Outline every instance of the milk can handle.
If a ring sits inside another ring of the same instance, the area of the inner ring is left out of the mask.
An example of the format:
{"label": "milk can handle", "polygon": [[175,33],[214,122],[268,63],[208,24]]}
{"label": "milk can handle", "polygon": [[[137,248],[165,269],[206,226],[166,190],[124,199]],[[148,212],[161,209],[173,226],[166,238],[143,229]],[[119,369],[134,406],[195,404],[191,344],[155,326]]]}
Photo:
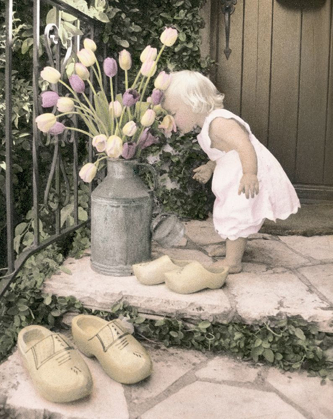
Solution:
{"label": "milk can handle", "polygon": [[144,166],[148,168],[152,174],[154,179],[154,184],[153,191],[156,191],[158,188],[159,184],[156,170],[155,169],[153,166],[147,163],[139,163],[139,162],[135,164],[137,165]]}

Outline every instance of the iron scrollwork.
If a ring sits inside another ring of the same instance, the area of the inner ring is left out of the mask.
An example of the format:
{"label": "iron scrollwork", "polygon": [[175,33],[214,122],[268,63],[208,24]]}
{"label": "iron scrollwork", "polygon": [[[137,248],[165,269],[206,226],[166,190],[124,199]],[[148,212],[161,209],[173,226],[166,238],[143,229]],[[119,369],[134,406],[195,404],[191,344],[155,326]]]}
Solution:
{"label": "iron scrollwork", "polygon": [[230,29],[231,21],[230,17],[233,13],[235,10],[235,5],[237,4],[237,0],[221,0],[222,6],[222,12],[224,15],[225,29],[226,43],[226,47],[224,50],[225,55],[227,59],[228,59],[232,51],[229,46],[230,36]]}

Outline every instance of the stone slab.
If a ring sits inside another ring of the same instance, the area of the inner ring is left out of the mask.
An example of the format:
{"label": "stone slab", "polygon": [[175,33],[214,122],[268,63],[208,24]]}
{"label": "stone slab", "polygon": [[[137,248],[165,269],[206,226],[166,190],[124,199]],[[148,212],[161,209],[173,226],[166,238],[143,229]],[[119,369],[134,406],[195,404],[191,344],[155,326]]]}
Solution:
{"label": "stone slab", "polygon": [[185,233],[188,238],[195,243],[199,245],[208,245],[223,242],[224,240],[219,236],[214,227],[212,218],[208,218],[207,220],[203,221],[192,221],[185,223],[186,229]]}
{"label": "stone slab", "polygon": [[329,264],[306,267],[299,269],[299,272],[306,277],[309,282],[322,294],[330,301],[333,306],[333,263]]}
{"label": "stone slab", "polygon": [[27,371],[22,365],[18,351],[16,351],[0,367],[0,395],[7,397],[6,404],[6,408],[10,408],[12,412],[21,413],[21,417],[25,419],[31,418],[34,419],[44,418],[44,412],[52,412],[53,415],[58,414],[60,418],[73,419],[77,418],[82,419],[129,419],[129,415],[123,386],[109,378],[104,372],[96,360],[90,359],[82,355],[90,370],[93,378],[94,387],[91,395],[83,399],[69,403],[56,403],[50,402],[41,397],[36,391],[34,387]]}
{"label": "stone slab", "polygon": [[289,248],[293,249],[307,257],[310,257],[319,260],[333,260],[333,235],[326,236],[315,236],[311,237],[293,236],[279,236],[280,240],[287,244]]}
{"label": "stone slab", "polygon": [[331,307],[314,293],[304,284],[299,279],[294,273],[286,271],[281,273],[262,274],[242,273],[235,275],[229,275],[226,282],[226,292],[231,294],[238,314],[245,323],[256,323],[260,318],[261,322],[270,317],[282,317],[299,315],[306,320],[316,322],[322,331],[333,332],[333,325],[331,324],[333,316],[333,312]]}
{"label": "stone slab", "polygon": [[260,368],[256,367],[249,367],[246,363],[224,356],[220,356],[210,360],[204,368],[198,370],[195,374],[198,379],[207,381],[222,382],[228,381],[244,383],[249,382],[254,382],[258,375]]}
{"label": "stone slab", "polygon": [[231,309],[230,303],[223,290],[205,290],[200,293],[185,295],[175,293],[168,289],[165,284],[150,286],[140,284],[135,276],[121,277],[106,276],[95,272],[90,268],[90,260],[89,255],[77,260],[70,258],[65,261],[64,266],[71,271],[71,276],[63,271],[44,282],[44,292],[56,295],[67,296],[73,295],[81,301],[86,307],[101,310],[110,310],[111,306],[120,301],[125,300],[133,306],[138,307],[140,312],[151,314],[157,314],[162,316],[181,317],[186,318],[214,320],[224,322],[228,320]]}
{"label": "stone slab", "polygon": [[252,419],[256,418],[275,419],[304,419],[306,418],[293,407],[289,405],[276,394],[252,389],[206,382],[195,382],[182,389],[154,407],[142,415],[140,419],[188,419],[201,419],[205,418],[214,419]]}
{"label": "stone slab", "polygon": [[305,265],[310,263],[310,261],[298,253],[289,248],[282,241],[272,240],[255,239],[253,240],[249,240],[245,251],[243,262],[261,263],[270,266],[292,268]]}
{"label": "stone slab", "polygon": [[266,379],[268,383],[269,383],[282,394],[294,403],[304,408],[314,419],[328,419],[333,418],[333,406],[332,402],[333,398],[333,383],[329,380],[325,386],[321,385],[320,380],[316,377],[308,378],[305,372],[295,374],[289,373],[283,373],[275,368],[271,368]]}

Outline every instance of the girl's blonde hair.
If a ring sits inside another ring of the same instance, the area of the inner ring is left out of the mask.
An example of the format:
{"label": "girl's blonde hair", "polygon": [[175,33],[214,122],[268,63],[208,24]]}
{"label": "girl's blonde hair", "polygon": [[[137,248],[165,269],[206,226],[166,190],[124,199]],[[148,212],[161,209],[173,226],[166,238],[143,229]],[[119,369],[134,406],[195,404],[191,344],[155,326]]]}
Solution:
{"label": "girl's blonde hair", "polygon": [[219,92],[211,81],[200,73],[195,71],[184,70],[172,73],[171,74],[171,81],[169,86],[165,92],[165,97],[172,96],[179,96],[183,103],[192,107],[194,113],[203,113],[210,112],[218,108],[223,108],[223,103],[224,95]]}

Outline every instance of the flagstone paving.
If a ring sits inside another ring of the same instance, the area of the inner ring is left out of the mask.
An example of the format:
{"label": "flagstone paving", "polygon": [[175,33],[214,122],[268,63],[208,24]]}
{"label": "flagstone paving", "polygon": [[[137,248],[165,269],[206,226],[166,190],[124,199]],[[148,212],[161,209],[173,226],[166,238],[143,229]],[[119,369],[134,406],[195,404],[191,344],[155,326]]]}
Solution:
{"label": "flagstone paving", "polygon": [[[16,351],[0,367],[0,418],[45,419],[124,419],[260,419],[333,419],[333,382],[322,385],[319,378],[308,377],[305,372],[282,372],[272,367],[240,361],[224,354],[214,354],[176,348],[166,348],[158,344],[143,342],[153,359],[154,369],[151,377],[135,385],[127,386],[114,382],[105,374],[96,360],[85,358],[94,378],[94,390],[91,396],[78,402],[67,404],[55,404],[43,400],[35,391]],[[113,278],[95,273],[90,268],[89,252],[80,260],[68,259],[65,264],[66,272],[60,272],[45,283],[44,291],[56,295],[73,295],[80,299],[86,307],[107,310],[116,302],[125,300],[138,308],[139,312],[149,316],[167,316],[195,320],[204,319],[226,323],[232,321],[241,321],[249,324],[269,322],[288,316],[298,315],[307,320],[315,322],[322,331],[333,333],[333,236],[276,236],[258,233],[250,238],[244,259],[243,273],[228,276],[226,283],[220,290],[206,290],[192,295],[180,295],[169,290],[166,285],[144,286],[133,276]],[[186,236],[175,248],[165,249],[153,244],[153,259],[166,254],[179,259],[196,259],[207,267],[225,255],[225,245],[214,231],[211,220],[202,221],[191,221],[186,224]]]}

